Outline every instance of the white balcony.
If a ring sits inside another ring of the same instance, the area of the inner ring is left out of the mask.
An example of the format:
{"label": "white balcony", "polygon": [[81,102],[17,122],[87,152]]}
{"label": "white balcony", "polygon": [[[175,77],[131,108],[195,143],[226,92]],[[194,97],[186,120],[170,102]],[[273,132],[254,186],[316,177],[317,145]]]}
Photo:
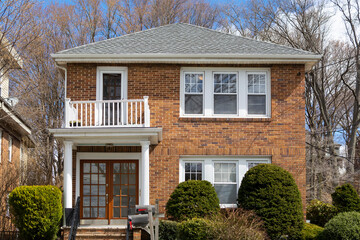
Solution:
{"label": "white balcony", "polygon": [[89,128],[112,127],[150,127],[150,112],[148,102],[148,97],[145,95],[143,99],[134,99],[112,100],[81,101],[71,101],[70,99],[66,99],[65,104],[65,128]]}

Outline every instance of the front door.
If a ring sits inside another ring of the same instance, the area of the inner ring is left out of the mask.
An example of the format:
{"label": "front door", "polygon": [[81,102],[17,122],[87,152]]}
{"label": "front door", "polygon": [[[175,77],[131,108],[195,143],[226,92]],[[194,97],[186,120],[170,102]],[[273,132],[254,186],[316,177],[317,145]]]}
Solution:
{"label": "front door", "polygon": [[138,161],[134,160],[107,160],[103,161],[93,160],[82,160],[81,163],[80,195],[81,199],[81,213],[80,215],[81,219],[96,220],[107,220],[107,224],[125,222],[118,220],[126,219],[128,213],[133,214],[135,205],[138,204],[138,182],[139,177],[138,172]]}

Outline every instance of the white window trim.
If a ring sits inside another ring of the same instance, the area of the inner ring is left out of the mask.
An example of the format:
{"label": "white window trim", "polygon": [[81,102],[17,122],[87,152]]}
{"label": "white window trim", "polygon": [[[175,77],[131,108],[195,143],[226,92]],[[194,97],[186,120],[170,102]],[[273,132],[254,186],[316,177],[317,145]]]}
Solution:
{"label": "white window trim", "polygon": [[8,159],[9,162],[12,162],[12,153],[13,139],[11,136],[9,136],[8,149],[9,152]]}
{"label": "white window trim", "polygon": [[[271,118],[271,73],[270,68],[229,68],[207,67],[202,68],[200,67],[183,67],[180,72],[180,117],[209,118]],[[214,114],[214,94],[213,77],[215,73],[237,73],[237,101],[238,113],[234,115],[232,114]],[[266,73],[266,115],[252,115],[247,113],[248,105],[247,107],[248,91],[248,80],[247,75],[251,73]],[[204,72],[203,87],[203,114],[185,114],[185,73],[196,73]]]}
{"label": "white window trim", "polygon": [[127,99],[127,91],[128,85],[127,87],[128,73],[128,68],[126,67],[115,67],[107,66],[103,66],[101,67],[97,67],[96,89],[96,100],[103,100],[103,74],[106,73],[113,73],[117,74],[120,73],[122,74],[121,85],[121,93],[122,99]]}
{"label": "white window trim", "polygon": [[[237,185],[237,190],[239,189],[243,177],[248,170],[248,163],[252,162],[271,163],[271,156],[181,156],[179,162],[179,183],[184,182],[185,180],[185,162],[195,162],[202,163],[202,170],[203,172],[202,179],[209,181],[214,186],[214,163],[236,163]],[[238,206],[235,204],[220,204],[220,208],[235,208]]]}
{"label": "white window trim", "polygon": [[[205,72],[203,71],[184,71],[182,75],[182,80],[183,78],[181,85],[182,86],[181,89],[183,93],[184,105],[185,106],[185,99],[185,95],[189,94],[190,95],[199,95],[201,94],[203,97],[203,103],[202,110],[203,114],[186,114],[186,116],[199,116],[199,115],[203,116],[205,113],[205,88],[204,90],[205,82]],[[185,80],[185,74],[203,74],[203,89],[202,93],[187,93],[185,91],[185,83],[184,78]],[[184,106],[184,113],[185,115],[185,108]]]}

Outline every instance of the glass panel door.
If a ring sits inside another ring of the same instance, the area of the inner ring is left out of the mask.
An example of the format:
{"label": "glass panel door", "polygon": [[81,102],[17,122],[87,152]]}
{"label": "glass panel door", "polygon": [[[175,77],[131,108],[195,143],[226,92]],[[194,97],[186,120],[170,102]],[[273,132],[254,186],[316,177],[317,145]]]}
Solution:
{"label": "glass panel door", "polygon": [[112,184],[113,188],[112,197],[112,218],[126,218],[128,214],[135,214],[135,206],[137,203],[137,192],[138,184],[137,163],[133,161],[127,161],[129,162],[113,163],[112,167],[113,173]]}
{"label": "glass panel door", "polygon": [[82,164],[82,200],[82,218],[91,218],[102,219],[107,218],[106,209],[107,196],[106,191],[106,184],[107,168],[106,163],[92,162],[87,162]]}
{"label": "glass panel door", "polygon": [[111,160],[105,161],[100,161],[82,160],[81,163],[80,187],[81,205],[81,213],[80,217],[83,219],[108,219],[110,224],[110,219],[126,219],[128,214],[135,214],[135,205],[138,204],[138,161],[132,160],[123,160],[115,161]]}

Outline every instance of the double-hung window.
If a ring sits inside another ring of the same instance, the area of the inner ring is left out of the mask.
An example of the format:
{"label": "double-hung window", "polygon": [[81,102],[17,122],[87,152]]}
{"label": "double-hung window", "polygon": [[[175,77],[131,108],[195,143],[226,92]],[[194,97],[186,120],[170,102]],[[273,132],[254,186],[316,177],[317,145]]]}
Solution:
{"label": "double-hung window", "polygon": [[203,114],[203,84],[204,74],[199,72],[198,73],[194,72],[190,73],[190,72],[184,74],[185,80],[185,110],[185,114]]}
{"label": "double-hung window", "polygon": [[270,105],[271,101],[270,78],[270,70],[263,68],[208,68],[183,68],[181,72],[181,93],[180,116],[185,117],[212,117],[217,118],[221,117],[230,118],[243,118],[270,117],[271,113]]}
{"label": "double-hung window", "polygon": [[258,114],[261,115],[265,115],[266,113],[266,74],[264,73],[249,73],[247,74],[248,84],[248,114],[254,115]]}
{"label": "double-hung window", "polygon": [[236,163],[229,163],[215,162],[214,165],[214,186],[221,204],[231,204],[236,203],[237,195],[238,184],[237,183],[237,178]]}
{"label": "double-hung window", "polygon": [[237,114],[237,73],[214,73],[213,77],[214,83],[214,114]]}

